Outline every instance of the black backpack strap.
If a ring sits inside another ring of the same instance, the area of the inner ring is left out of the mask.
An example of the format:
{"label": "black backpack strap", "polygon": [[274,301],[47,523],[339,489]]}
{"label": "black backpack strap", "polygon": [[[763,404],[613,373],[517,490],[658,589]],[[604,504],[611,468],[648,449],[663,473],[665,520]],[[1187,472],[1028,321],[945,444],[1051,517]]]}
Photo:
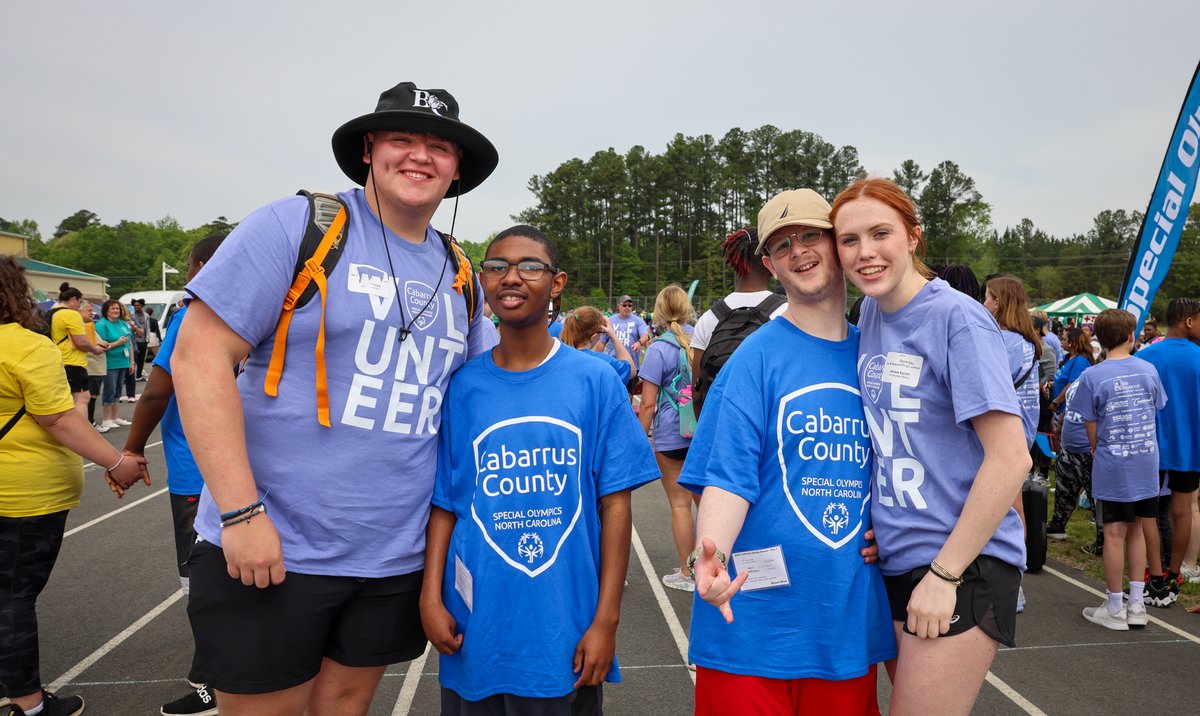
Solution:
{"label": "black backpack strap", "polygon": [[786,296],[774,293],[761,301],[755,308],[762,313],[764,317],[769,320],[774,311],[787,302]]}
{"label": "black backpack strap", "polygon": [[726,318],[730,314],[732,310],[723,297],[713,302],[710,309],[716,318],[718,323]]}
{"label": "black backpack strap", "polygon": [[[349,210],[338,196],[331,194],[317,193],[301,190],[296,193],[306,197],[309,202],[308,220],[298,254],[293,273],[293,283],[304,267],[306,261],[314,255],[338,212],[344,207]],[[331,275],[343,252],[348,224],[348,220],[322,263],[326,275]],[[315,283],[310,283],[293,306],[297,309],[305,305],[317,292],[318,288]]]}
{"label": "black backpack strap", "polygon": [[5,424],[0,430],[0,439],[2,439],[16,424],[26,413],[25,407],[23,405]]}
{"label": "black backpack strap", "polygon": [[[52,321],[55,314],[60,311],[69,310],[64,307],[60,306],[51,309],[46,314],[47,334],[48,338],[52,335],[53,327]],[[57,345],[61,344],[69,338],[70,334],[69,333],[62,336],[64,337],[55,342]]]}
{"label": "black backpack strap", "polygon": [[1035,353],[1035,357],[1033,362],[1030,366],[1018,380],[1014,382],[1014,389],[1019,389],[1029,378],[1033,370],[1038,364]]}

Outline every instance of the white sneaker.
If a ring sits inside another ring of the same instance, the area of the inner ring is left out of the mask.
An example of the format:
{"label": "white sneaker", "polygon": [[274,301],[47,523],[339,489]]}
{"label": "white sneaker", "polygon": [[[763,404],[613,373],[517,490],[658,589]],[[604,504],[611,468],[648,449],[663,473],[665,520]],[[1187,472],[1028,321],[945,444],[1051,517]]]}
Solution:
{"label": "white sneaker", "polygon": [[110,429],[117,428],[121,426],[116,422],[111,420],[105,420],[102,424],[105,428]]}
{"label": "white sneaker", "polygon": [[1107,606],[1107,599],[1100,606],[1091,608],[1085,608],[1082,613],[1084,618],[1093,623],[1098,624],[1112,630],[1121,631],[1128,631],[1129,627],[1126,608],[1123,605],[1118,615],[1112,615]]}
{"label": "white sneaker", "polygon": [[682,574],[680,568],[675,568],[672,573],[662,577],[663,584],[669,588],[687,592],[694,592],[695,588],[695,583],[693,579]]}
{"label": "white sneaker", "polygon": [[127,402],[131,403],[135,403],[140,398],[140,394],[138,394],[134,396],[129,398]]}
{"label": "white sneaker", "polygon": [[1181,566],[1180,572],[1183,576],[1186,582],[1191,583],[1200,583],[1200,566],[1194,566],[1183,563]]}
{"label": "white sneaker", "polygon": [[132,423],[129,421],[118,417],[115,420],[116,424],[120,426],[130,426]]}
{"label": "white sneaker", "polygon": [[1019,614],[1023,612],[1025,608],[1026,604],[1026,599],[1023,590],[1023,586],[1019,586],[1019,589],[1016,607],[1016,613]]}
{"label": "white sneaker", "polygon": [[1142,628],[1146,626],[1148,621],[1147,612],[1144,603],[1134,604],[1130,603],[1127,608],[1126,622],[1130,628]]}
{"label": "white sneaker", "polygon": [[122,396],[118,398],[118,402],[123,403],[125,403],[129,401],[128,397]]}
{"label": "white sneaker", "polygon": [[103,423],[94,423],[93,426],[99,433],[105,433],[111,429],[107,424]]}

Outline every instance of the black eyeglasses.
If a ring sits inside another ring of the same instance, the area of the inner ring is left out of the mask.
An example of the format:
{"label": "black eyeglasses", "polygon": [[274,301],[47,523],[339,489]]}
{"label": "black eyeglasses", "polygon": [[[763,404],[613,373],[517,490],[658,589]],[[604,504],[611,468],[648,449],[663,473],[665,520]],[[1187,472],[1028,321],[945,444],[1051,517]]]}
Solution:
{"label": "black eyeglasses", "polygon": [[775,259],[783,258],[789,255],[792,249],[793,241],[797,241],[805,247],[812,247],[822,238],[828,234],[826,230],[814,229],[803,230],[777,237],[773,237],[766,248],[769,255]]}
{"label": "black eyeglasses", "polygon": [[533,260],[524,260],[512,265],[504,259],[487,259],[480,263],[481,274],[485,277],[497,280],[507,276],[511,268],[515,266],[519,277],[525,280],[538,280],[544,272],[548,271],[556,275],[560,270],[544,262]]}

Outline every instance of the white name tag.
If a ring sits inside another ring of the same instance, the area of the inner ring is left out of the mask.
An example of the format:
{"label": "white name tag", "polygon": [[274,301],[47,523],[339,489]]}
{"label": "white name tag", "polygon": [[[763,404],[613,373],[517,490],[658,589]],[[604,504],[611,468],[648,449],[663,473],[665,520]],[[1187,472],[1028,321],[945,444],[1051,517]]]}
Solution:
{"label": "white name tag", "polygon": [[740,591],[753,591],[778,587],[790,586],[790,581],[780,545],[771,547],[734,553],[732,557],[739,573],[748,573],[748,577]]}
{"label": "white name tag", "polygon": [[455,558],[455,589],[463,600],[469,611],[473,612],[473,579],[471,574],[465,565],[456,553]]}
{"label": "white name tag", "polygon": [[922,356],[893,352],[889,352],[886,357],[886,361],[882,376],[883,381],[909,387],[917,387],[924,361]]}

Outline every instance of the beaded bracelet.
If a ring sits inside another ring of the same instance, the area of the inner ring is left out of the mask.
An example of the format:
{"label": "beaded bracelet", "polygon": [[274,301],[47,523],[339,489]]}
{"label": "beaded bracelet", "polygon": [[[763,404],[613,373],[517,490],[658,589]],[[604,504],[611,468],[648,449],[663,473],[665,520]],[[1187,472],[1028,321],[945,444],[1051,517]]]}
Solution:
{"label": "beaded bracelet", "polygon": [[223,522],[248,513],[264,504],[263,500],[269,495],[269,488],[263,492],[263,497],[251,504],[242,508],[221,514],[219,519]]}
{"label": "beaded bracelet", "polygon": [[962,586],[965,580],[960,576],[956,577],[935,561],[931,561],[930,570],[934,575],[943,580],[951,583],[956,586]]}
{"label": "beaded bracelet", "polygon": [[222,529],[229,527],[242,522],[249,522],[253,517],[266,512],[265,505],[259,504],[252,508],[249,512],[221,522]]}

